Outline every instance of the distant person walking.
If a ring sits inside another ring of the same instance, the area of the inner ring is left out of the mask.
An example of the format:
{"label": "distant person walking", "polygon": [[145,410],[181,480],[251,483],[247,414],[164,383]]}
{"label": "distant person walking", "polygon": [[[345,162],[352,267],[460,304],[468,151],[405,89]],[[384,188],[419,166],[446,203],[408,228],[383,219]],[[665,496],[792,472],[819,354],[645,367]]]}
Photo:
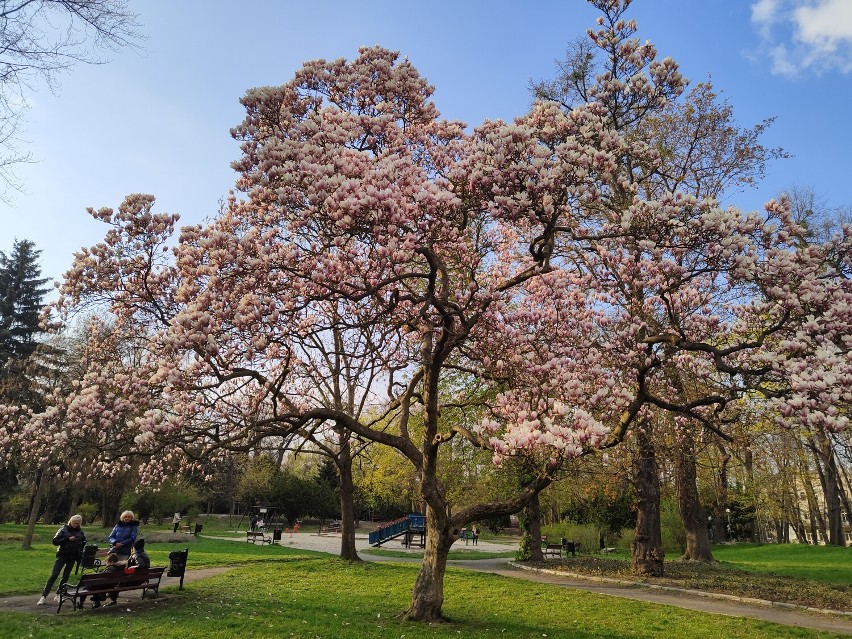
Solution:
{"label": "distant person walking", "polygon": [[[85,533],[81,530],[82,515],[74,515],[54,535],[52,542],[57,547],[56,558],[51,574],[36,605],[44,605],[46,598],[50,592],[54,583],[62,571],[62,577],[59,584],[59,588],[68,581],[72,568],[81,555],[81,552],[86,540]],[[59,600],[57,594],[55,600]]]}
{"label": "distant person walking", "polygon": [[110,534],[108,540],[111,546],[110,552],[113,552],[124,558],[128,558],[132,551],[138,532],[139,521],[135,520],[135,516],[132,511],[128,510],[121,513],[119,522],[115,525]]}
{"label": "distant person walking", "polygon": [[174,514],[172,524],[173,522],[173,532],[176,533],[180,524],[181,520],[181,513],[179,512],[175,512]]}

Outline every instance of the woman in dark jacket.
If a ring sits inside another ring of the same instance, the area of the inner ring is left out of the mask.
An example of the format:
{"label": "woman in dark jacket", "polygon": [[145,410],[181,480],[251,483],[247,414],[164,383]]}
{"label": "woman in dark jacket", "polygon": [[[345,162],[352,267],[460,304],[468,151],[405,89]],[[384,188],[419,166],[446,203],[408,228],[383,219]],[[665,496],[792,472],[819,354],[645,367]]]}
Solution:
{"label": "woman in dark jacket", "polygon": [[81,530],[82,516],[75,515],[70,518],[68,522],[59,529],[54,536],[52,542],[57,548],[56,559],[50,576],[37,603],[39,605],[43,605],[57,577],[61,571],[62,575],[59,586],[60,587],[68,581],[72,569],[76,561],[80,558],[82,549],[86,540],[85,533]]}
{"label": "woman in dark jacket", "polygon": [[111,551],[126,558],[130,556],[137,537],[139,522],[135,520],[134,512],[127,510],[121,513],[119,522],[115,525],[110,534],[108,540],[111,545]]}

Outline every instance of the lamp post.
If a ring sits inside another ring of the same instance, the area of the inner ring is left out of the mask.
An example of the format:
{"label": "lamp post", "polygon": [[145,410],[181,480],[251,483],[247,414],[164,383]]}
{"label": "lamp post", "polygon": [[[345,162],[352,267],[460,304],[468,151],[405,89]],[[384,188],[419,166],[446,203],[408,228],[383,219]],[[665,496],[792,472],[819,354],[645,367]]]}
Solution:
{"label": "lamp post", "polygon": [[725,509],[727,521],[727,537],[728,541],[732,541],[732,534],[730,514],[730,507]]}

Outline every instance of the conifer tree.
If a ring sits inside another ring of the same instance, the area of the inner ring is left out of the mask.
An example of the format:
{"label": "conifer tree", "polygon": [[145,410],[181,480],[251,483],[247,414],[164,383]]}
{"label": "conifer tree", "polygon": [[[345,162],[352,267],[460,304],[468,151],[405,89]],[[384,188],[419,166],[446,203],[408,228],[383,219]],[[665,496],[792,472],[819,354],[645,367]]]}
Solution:
{"label": "conifer tree", "polygon": [[35,400],[33,376],[34,354],[39,344],[37,337],[43,331],[38,324],[44,297],[49,290],[43,286],[49,279],[41,277],[41,270],[38,259],[41,253],[30,240],[15,240],[8,256],[0,250],[0,395],[6,402],[19,402],[30,404]]}

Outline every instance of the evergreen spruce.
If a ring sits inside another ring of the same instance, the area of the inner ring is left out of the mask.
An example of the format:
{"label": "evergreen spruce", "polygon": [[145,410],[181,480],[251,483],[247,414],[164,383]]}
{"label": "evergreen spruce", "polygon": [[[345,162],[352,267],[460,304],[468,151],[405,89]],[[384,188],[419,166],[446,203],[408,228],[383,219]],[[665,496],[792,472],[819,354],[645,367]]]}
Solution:
{"label": "evergreen spruce", "polygon": [[44,287],[49,278],[42,278],[39,258],[41,251],[36,249],[34,243],[28,240],[14,240],[10,255],[0,252],[0,401],[27,404],[39,411],[41,402],[36,381],[40,367],[35,356],[39,346],[38,335],[44,331],[38,323],[43,303],[43,299],[49,289]]}

